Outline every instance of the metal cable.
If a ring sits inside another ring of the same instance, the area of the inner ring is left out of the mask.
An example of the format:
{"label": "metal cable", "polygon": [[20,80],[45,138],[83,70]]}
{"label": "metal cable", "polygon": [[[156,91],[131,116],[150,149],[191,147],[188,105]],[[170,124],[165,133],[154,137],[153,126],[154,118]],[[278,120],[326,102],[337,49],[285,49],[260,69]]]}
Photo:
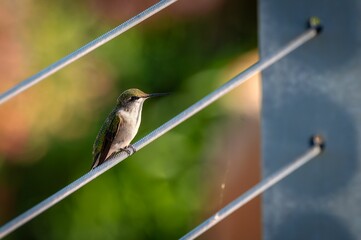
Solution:
{"label": "metal cable", "polygon": [[162,0],[125,22],[113,29],[92,41],[49,66],[32,76],[26,79],[0,95],[0,105],[18,94],[22,92],[63,68],[73,62],[99,47],[140,23],[178,0]]}
{"label": "metal cable", "polygon": [[206,220],[180,239],[183,240],[189,240],[194,239],[200,235],[205,232],[232,213],[253,199],[258,196],[277,183],[292,173],[317,156],[322,152],[322,147],[320,144],[316,144],[303,155],[298,158],[289,164],[270,176],[266,178],[259,183],[248,191],[223,208],[211,217]]}
{"label": "metal cable", "polygon": [[[137,150],[139,150],[150,143],[195,114],[219,98],[238,86],[246,80],[284,57],[316,36],[318,32],[316,28],[309,28],[274,54],[261,60],[244,71],[214,91],[167,122],[134,144],[133,147]],[[60,201],[103,173],[128,157],[127,153],[121,152],[121,153],[93,170],[87,173],[80,178],[70,184],[54,194],[15,218],[4,225],[0,227],[0,239],[10,233]]]}

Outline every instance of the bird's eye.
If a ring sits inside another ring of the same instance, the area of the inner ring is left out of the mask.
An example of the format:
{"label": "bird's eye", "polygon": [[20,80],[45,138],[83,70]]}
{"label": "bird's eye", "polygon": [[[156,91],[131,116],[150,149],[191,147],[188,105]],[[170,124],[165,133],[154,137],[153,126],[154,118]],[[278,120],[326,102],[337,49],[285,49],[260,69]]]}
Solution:
{"label": "bird's eye", "polygon": [[139,97],[133,96],[130,98],[130,101],[135,101],[139,99]]}

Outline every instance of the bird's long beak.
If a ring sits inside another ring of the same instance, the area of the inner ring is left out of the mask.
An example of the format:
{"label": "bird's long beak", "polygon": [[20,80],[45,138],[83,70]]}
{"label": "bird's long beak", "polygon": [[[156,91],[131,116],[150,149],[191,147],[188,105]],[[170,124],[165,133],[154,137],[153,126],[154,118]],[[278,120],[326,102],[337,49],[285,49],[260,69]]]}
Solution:
{"label": "bird's long beak", "polygon": [[169,95],[169,93],[151,93],[153,94],[148,94],[145,96],[143,97],[147,99],[148,98],[157,97],[162,96]]}

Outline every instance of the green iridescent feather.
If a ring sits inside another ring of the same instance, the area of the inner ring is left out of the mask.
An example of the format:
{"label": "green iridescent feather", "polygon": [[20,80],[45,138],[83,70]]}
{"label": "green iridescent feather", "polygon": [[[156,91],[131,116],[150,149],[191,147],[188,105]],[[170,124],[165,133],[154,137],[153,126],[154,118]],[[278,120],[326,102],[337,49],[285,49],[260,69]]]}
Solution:
{"label": "green iridescent feather", "polygon": [[117,113],[117,108],[115,108],[109,115],[106,120],[104,124],[102,126],[97,136],[93,146],[93,161],[92,168],[101,164],[105,161],[112,143],[115,137],[119,127],[121,119],[117,116],[116,111]]}

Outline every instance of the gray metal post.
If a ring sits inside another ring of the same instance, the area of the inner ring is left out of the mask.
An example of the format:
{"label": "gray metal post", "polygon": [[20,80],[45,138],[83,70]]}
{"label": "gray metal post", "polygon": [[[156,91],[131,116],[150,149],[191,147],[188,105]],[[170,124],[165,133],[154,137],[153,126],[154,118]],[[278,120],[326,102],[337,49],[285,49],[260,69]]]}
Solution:
{"label": "gray metal post", "polygon": [[322,34],[316,39],[262,72],[263,97],[262,116],[262,133],[263,175],[267,176],[286,164],[306,147],[305,139],[317,133],[323,135],[326,143],[326,150],[319,159],[310,163],[291,176],[272,188],[263,195],[263,238],[267,240],[284,239],[361,239],[361,158],[360,154],[361,116],[361,2],[357,0],[331,0],[327,1],[313,0],[259,0],[260,45],[261,57],[266,56],[278,49],[285,40],[294,37],[301,29],[300,22],[306,22],[311,15],[319,17],[324,27]]}

